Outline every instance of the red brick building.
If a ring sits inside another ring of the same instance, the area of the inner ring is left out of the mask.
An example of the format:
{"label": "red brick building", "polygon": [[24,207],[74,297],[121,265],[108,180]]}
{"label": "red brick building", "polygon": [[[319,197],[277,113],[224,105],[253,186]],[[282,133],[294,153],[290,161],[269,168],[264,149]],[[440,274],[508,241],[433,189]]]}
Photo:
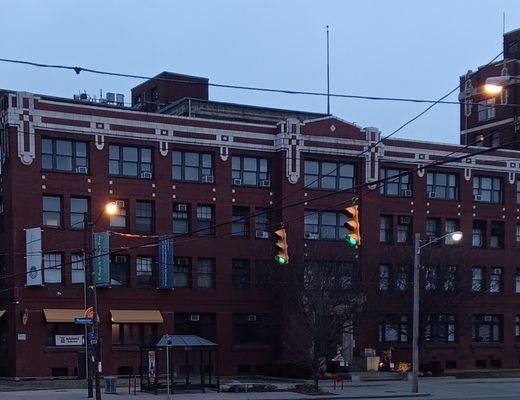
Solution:
{"label": "red brick building", "polygon": [[[377,300],[393,307],[359,322],[345,356],[359,355],[365,347],[395,348],[395,360],[410,359],[411,315],[410,270],[413,232],[434,238],[460,228],[465,236],[460,246],[443,241],[434,250],[449,257],[435,265],[473,293],[470,299],[457,305],[457,311],[428,320],[430,335],[421,355],[422,363],[439,362],[443,367],[518,366],[520,267],[517,262],[520,241],[520,183],[520,153],[506,149],[456,160],[432,169],[419,169],[381,186],[371,182],[422,166],[449,155],[468,155],[482,148],[399,139],[380,141],[378,128],[362,128],[333,116],[208,101],[207,79],[164,73],[132,90],[132,107],[17,92],[3,91],[0,116],[1,166],[0,375],[17,376],[75,375],[81,345],[62,346],[64,340],[76,340],[83,330],[72,323],[84,306],[82,257],[84,232],[81,219],[84,210],[99,218],[94,231],[110,231],[110,285],[97,288],[104,374],[137,372],[140,346],[166,333],[196,334],[219,343],[221,373],[263,372],[266,366],[284,359],[279,337],[283,329],[279,299],[260,283],[265,268],[280,268],[273,264],[271,230],[281,221],[287,221],[291,266],[314,259],[351,263],[359,267],[362,279],[371,284]],[[158,289],[157,249],[150,237],[185,234],[174,240],[174,290]],[[342,239],[342,208],[358,196],[361,207],[363,244],[358,251],[347,247]],[[28,285],[27,260],[35,255],[43,261],[42,285]],[[30,228],[41,228],[41,256],[26,237]],[[112,217],[101,215],[105,203],[117,200],[120,214]],[[265,208],[266,214],[229,225],[225,223]],[[468,315],[472,330],[461,329],[462,315]],[[454,289],[449,282],[437,282],[448,293]],[[456,264],[450,255],[463,251]],[[326,192],[332,196],[313,201]],[[350,193],[333,192],[353,187]]]}

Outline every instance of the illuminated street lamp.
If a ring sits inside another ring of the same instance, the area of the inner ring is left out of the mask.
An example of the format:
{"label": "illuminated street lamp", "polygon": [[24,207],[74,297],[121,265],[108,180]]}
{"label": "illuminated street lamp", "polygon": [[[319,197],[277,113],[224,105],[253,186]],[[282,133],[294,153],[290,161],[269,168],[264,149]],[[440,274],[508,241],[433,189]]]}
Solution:
{"label": "illuminated street lamp", "polygon": [[487,94],[494,95],[500,94],[504,88],[510,85],[520,82],[520,76],[510,76],[506,75],[504,76],[496,76],[487,78],[484,86],[484,90]]}

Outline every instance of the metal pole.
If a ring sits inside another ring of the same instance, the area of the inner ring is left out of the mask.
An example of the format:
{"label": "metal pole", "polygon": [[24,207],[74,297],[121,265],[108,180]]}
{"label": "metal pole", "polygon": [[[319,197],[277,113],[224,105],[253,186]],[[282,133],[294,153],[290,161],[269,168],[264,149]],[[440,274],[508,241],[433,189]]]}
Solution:
{"label": "metal pole", "polygon": [[420,233],[415,233],[414,250],[414,259],[413,282],[413,327],[412,350],[412,389],[413,393],[418,393],[419,353],[419,303],[420,299],[419,295],[420,287]]}
{"label": "metal pole", "polygon": [[167,400],[170,400],[170,379],[169,366],[170,362],[169,355],[169,346],[167,343],[166,350],[166,364],[167,372],[166,370],[167,388]]}
{"label": "metal pole", "polygon": [[[89,301],[88,290],[90,283],[90,271],[87,266],[90,248],[89,243],[90,226],[88,214],[86,211],[83,215],[84,243],[84,274],[85,272],[84,281],[84,296],[85,310],[87,309]],[[89,350],[88,337],[88,331],[89,329],[87,324],[85,324],[85,347],[86,369],[86,375],[88,391],[88,398],[93,398],[92,366],[92,362],[90,358]]]}
{"label": "metal pole", "polygon": [[327,114],[330,115],[330,88],[329,69],[329,27],[328,25],[326,26],[327,30]]}

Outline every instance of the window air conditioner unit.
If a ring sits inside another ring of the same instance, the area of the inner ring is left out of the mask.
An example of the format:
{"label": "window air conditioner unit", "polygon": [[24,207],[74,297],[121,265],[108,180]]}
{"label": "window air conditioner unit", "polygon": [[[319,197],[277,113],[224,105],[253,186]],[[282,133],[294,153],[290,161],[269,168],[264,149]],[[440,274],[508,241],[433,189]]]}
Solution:
{"label": "window air conditioner unit", "polygon": [[151,179],[152,177],[152,173],[148,171],[143,171],[145,172],[141,172],[140,177],[144,179]]}
{"label": "window air conditioner unit", "polygon": [[402,224],[410,224],[412,220],[410,216],[402,216],[400,217],[399,218],[399,223]]}
{"label": "window air conditioner unit", "polygon": [[191,314],[189,317],[189,321],[194,322],[196,322],[200,321],[200,316],[197,314]]}
{"label": "window air conditioner unit", "polygon": [[491,322],[492,320],[492,316],[490,315],[485,315],[484,317],[484,321],[487,322]]}
{"label": "window air conditioner unit", "polygon": [[306,239],[315,240],[319,239],[319,234],[315,233],[304,233],[304,238]]}
{"label": "window air conditioner unit", "polygon": [[408,189],[404,190],[402,190],[402,195],[405,197],[412,197],[412,190]]}
{"label": "window air conditioner unit", "polygon": [[257,320],[257,316],[255,315],[248,315],[247,320],[249,322],[255,322]]}
{"label": "window air conditioner unit", "polygon": [[181,265],[188,265],[188,259],[186,258],[178,258],[176,264],[180,266]]}
{"label": "window air conditioner unit", "polygon": [[493,268],[493,274],[498,275],[502,274],[502,269],[500,268]]}
{"label": "window air conditioner unit", "polygon": [[76,168],[76,173],[86,174],[88,171],[87,167],[83,166],[79,166],[77,167]]}
{"label": "window air conditioner unit", "polygon": [[482,196],[480,194],[476,194],[473,196],[473,200],[476,201],[482,201]]}
{"label": "window air conditioner unit", "polygon": [[177,204],[175,208],[176,208],[176,211],[182,212],[186,212],[187,210],[187,204]]}
{"label": "window air conditioner unit", "polygon": [[267,179],[265,180],[260,180],[259,185],[261,187],[270,187],[271,185],[271,181]]}
{"label": "window air conditioner unit", "polygon": [[116,204],[118,208],[125,208],[125,201],[121,200],[116,200],[115,203]]}
{"label": "window air conditioner unit", "polygon": [[436,198],[436,193],[434,192],[429,192],[428,195],[429,198],[432,199]]}
{"label": "window air conditioner unit", "polygon": [[241,186],[242,184],[242,179],[238,179],[236,178],[232,180],[232,184],[235,186]]}
{"label": "window air conditioner unit", "polygon": [[269,233],[266,231],[260,230],[256,230],[256,237],[259,238],[263,238],[265,239],[269,237]]}
{"label": "window air conditioner unit", "polygon": [[115,262],[118,263],[126,263],[127,260],[126,256],[115,256]]}
{"label": "window air conditioner unit", "polygon": [[202,175],[201,181],[204,183],[214,183],[214,177],[210,175],[204,175],[203,177]]}

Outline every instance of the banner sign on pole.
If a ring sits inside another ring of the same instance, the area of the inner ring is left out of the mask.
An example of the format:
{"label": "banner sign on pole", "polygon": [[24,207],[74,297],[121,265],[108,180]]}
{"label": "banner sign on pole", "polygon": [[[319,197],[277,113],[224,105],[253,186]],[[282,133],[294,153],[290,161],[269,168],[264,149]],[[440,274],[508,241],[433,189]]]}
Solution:
{"label": "banner sign on pole", "polygon": [[110,286],[110,266],[109,243],[109,232],[100,232],[98,233],[94,233],[93,237],[94,247],[94,256],[92,260],[94,267],[96,282],[96,286]]}
{"label": "banner sign on pole", "polygon": [[42,285],[42,262],[41,239],[41,227],[26,229],[26,283],[29,286],[38,285]]}
{"label": "banner sign on pole", "polygon": [[166,236],[162,236],[159,238],[158,249],[158,267],[159,271],[158,278],[158,289],[173,289],[173,277],[174,273],[173,266],[173,239]]}

